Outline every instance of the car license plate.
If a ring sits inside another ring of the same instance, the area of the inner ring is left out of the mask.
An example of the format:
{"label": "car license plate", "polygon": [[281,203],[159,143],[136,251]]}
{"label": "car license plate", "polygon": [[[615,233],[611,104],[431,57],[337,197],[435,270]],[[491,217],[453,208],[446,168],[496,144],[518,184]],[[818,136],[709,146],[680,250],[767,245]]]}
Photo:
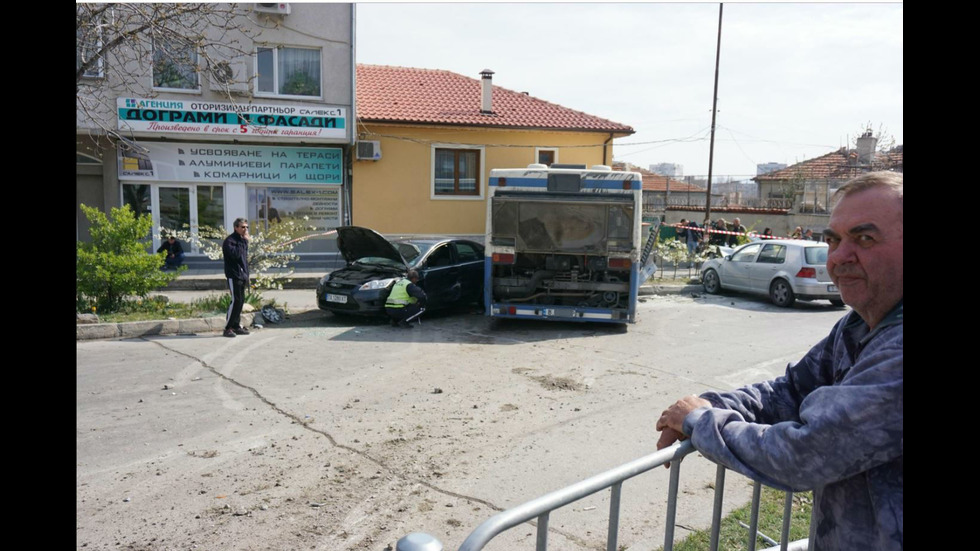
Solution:
{"label": "car license plate", "polygon": [[348,297],[344,295],[328,294],[326,296],[326,301],[329,302],[342,303],[346,303]]}
{"label": "car license plate", "polygon": [[830,292],[838,292],[838,288],[834,285],[828,285],[827,287],[827,291]]}

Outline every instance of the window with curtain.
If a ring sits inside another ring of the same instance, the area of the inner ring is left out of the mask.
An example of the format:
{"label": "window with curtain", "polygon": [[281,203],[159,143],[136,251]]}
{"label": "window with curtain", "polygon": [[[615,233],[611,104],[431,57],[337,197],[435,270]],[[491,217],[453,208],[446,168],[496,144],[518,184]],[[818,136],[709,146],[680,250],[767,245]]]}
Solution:
{"label": "window with curtain", "polygon": [[436,149],[435,154],[434,179],[433,185],[435,195],[479,195],[480,150],[454,149]]}
{"label": "window with curtain", "polygon": [[321,74],[320,51],[316,49],[281,47],[266,48],[261,46],[257,51],[257,90],[258,94],[273,95],[300,96],[319,97],[321,93]]}

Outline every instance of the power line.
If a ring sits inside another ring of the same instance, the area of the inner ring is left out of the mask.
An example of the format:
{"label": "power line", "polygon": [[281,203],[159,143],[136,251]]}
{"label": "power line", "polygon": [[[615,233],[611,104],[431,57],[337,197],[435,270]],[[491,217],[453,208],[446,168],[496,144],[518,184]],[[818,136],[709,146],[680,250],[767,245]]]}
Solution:
{"label": "power line", "polygon": [[[648,148],[619,155],[621,156],[627,156],[642,153],[656,149],[661,146],[673,143],[689,143],[707,140],[707,136],[704,134],[709,128],[704,128],[696,133],[684,138],[675,138],[664,140],[660,140],[648,142],[622,143],[615,143],[616,147],[630,146],[639,145],[658,144],[657,147]],[[697,136],[698,132],[702,135]]]}

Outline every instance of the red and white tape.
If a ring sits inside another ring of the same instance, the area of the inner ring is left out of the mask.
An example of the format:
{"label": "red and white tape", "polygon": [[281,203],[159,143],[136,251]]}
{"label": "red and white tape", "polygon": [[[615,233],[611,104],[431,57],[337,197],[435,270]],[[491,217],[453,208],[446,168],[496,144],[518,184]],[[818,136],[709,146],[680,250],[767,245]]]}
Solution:
{"label": "red and white tape", "polygon": [[724,230],[719,230],[709,227],[700,227],[682,226],[679,224],[667,225],[667,226],[679,229],[690,229],[706,233],[712,233],[730,235],[737,235],[739,236],[744,235],[750,237],[757,237],[761,239],[791,239],[790,237],[784,238],[777,236],[765,235],[752,232],[736,232]]}

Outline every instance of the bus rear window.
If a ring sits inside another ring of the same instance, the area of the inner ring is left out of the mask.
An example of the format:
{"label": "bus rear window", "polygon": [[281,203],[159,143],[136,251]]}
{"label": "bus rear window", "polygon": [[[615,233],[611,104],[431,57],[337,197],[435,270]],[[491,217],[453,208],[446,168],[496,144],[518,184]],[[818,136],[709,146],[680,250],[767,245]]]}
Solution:
{"label": "bus rear window", "polygon": [[536,203],[521,203],[519,211],[518,250],[549,252],[553,251],[594,253],[604,251],[606,238],[605,230],[606,205],[591,205]]}

